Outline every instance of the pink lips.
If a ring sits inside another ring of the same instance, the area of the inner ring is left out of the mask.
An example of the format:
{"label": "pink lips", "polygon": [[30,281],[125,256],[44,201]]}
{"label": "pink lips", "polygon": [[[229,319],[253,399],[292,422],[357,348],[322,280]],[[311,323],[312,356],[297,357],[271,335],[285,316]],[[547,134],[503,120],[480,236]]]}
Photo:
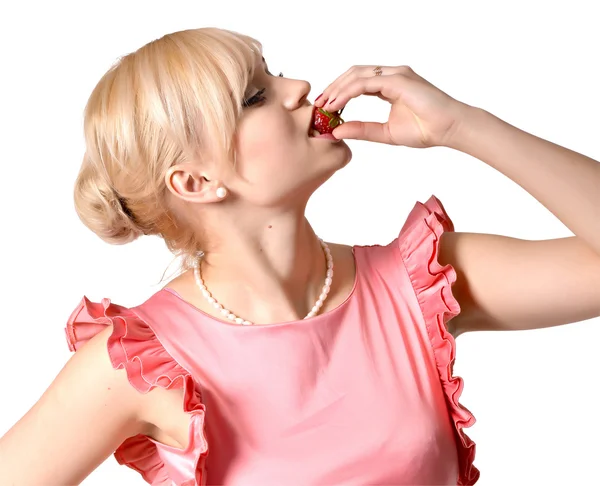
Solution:
{"label": "pink lips", "polygon": [[316,136],[312,138],[326,139],[335,141],[339,141],[330,133],[325,133],[327,134],[321,134],[317,136]]}

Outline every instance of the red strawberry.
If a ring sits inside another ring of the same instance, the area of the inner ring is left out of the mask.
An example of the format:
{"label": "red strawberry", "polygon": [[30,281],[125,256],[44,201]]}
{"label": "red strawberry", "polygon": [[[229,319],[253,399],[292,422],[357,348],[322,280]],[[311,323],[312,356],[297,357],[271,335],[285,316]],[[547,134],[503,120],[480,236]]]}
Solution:
{"label": "red strawberry", "polygon": [[332,133],[334,129],[342,123],[344,123],[344,121],[340,116],[343,109],[332,113],[327,111],[322,108],[317,108],[314,113],[313,127],[318,130],[320,134]]}

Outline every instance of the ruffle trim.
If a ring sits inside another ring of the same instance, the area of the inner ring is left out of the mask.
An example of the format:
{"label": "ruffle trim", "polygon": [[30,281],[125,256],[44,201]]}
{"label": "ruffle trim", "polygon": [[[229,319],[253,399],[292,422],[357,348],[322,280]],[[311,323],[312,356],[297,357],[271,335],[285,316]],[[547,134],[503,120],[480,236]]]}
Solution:
{"label": "ruffle trim", "polygon": [[433,194],[424,205],[418,201],[410,213],[401,231],[398,239],[400,252],[417,297],[424,318],[450,414],[455,426],[459,464],[458,486],[473,485],[479,478],[480,472],[473,464],[476,449],[475,444],[462,430],[473,425],[476,420],[472,413],[458,402],[464,385],[461,376],[453,377],[453,368],[455,360],[455,340],[448,330],[446,325],[449,320],[459,314],[461,309],[451,289],[456,280],[457,275],[455,270],[451,265],[441,266],[438,261],[440,236],[445,231],[454,231],[453,223],[439,200]]}
{"label": "ruffle trim", "polygon": [[119,464],[127,466],[139,472],[145,481],[152,485],[201,486],[205,480],[205,462],[209,451],[204,431],[205,406],[201,401],[201,396],[192,376],[169,355],[152,330],[134,311],[111,302],[108,298],[102,299],[101,303],[92,302],[84,296],[68,320],[65,331],[69,349],[75,351],[108,325],[113,324],[113,331],[107,342],[108,353],[114,369],[125,368],[130,384],[141,393],[146,393],[156,387],[184,389],[183,410],[190,415],[190,422],[187,448],[181,449],[160,443],[147,436],[141,434],[128,438],[117,448],[114,455]]}

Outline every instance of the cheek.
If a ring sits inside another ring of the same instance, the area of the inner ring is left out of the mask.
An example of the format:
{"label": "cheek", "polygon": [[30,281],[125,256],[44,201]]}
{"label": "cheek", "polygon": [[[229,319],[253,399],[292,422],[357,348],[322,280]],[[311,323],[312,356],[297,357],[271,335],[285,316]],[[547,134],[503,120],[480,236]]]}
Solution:
{"label": "cheek", "polygon": [[260,172],[273,170],[273,166],[281,163],[283,158],[290,159],[297,150],[293,146],[297,141],[298,137],[293,128],[286,119],[277,119],[266,117],[256,119],[241,130],[237,139],[238,161],[240,168],[248,178],[254,178]]}

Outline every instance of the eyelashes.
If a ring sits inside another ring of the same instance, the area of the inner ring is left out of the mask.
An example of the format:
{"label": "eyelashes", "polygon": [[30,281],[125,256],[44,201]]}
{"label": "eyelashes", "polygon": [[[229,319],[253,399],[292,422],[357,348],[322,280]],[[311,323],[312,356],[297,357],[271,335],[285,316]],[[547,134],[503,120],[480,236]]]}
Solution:
{"label": "eyelashes", "polygon": [[[253,106],[253,105],[266,100],[267,99],[263,96],[262,96],[265,91],[265,87],[264,89],[259,90],[256,94],[249,98],[243,101],[243,105],[244,107],[248,107]],[[279,77],[284,77],[282,72],[280,72],[278,76]]]}
{"label": "eyelashes", "polygon": [[261,101],[264,101],[266,98],[261,95],[265,92],[265,89],[263,88],[253,96],[252,97],[245,100],[244,99],[243,106],[245,107],[249,107]]}

